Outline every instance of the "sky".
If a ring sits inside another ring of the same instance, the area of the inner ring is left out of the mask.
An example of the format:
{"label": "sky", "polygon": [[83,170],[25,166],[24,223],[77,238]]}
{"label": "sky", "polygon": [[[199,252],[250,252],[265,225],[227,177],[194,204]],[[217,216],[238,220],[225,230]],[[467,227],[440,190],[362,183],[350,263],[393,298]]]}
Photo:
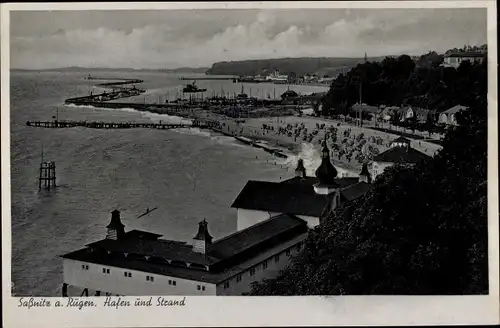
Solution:
{"label": "sky", "polygon": [[214,62],[289,57],[352,57],[363,58],[366,51],[368,57],[405,54],[418,55],[432,50],[443,52],[448,49],[465,45],[478,45],[486,43],[486,9],[309,9],[253,10],[248,9],[125,11],[23,11],[11,12],[10,39],[11,68],[28,69],[43,69],[74,66],[87,67],[171,69],[181,67],[210,67]]}

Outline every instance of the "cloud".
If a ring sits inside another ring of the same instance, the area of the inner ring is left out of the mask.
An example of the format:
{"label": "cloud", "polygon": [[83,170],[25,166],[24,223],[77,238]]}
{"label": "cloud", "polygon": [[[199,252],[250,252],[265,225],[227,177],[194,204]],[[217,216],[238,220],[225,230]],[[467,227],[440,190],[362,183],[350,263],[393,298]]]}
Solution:
{"label": "cloud", "polygon": [[240,22],[226,20],[209,22],[208,18],[188,20],[194,15],[173,19],[163,19],[159,16],[150,24],[144,19],[134,25],[133,16],[129,16],[130,22],[106,25],[103,21],[97,27],[87,24],[71,26],[70,22],[65,23],[69,28],[46,28],[48,32],[41,33],[34,25],[32,34],[26,26],[23,35],[11,35],[11,67],[37,69],[70,66],[101,67],[166,68],[187,66],[194,67],[208,66],[218,61],[307,56],[314,57],[331,56],[342,57],[349,56],[362,57],[366,51],[371,56],[405,53],[418,54],[431,49],[441,51],[460,45],[484,43],[486,38],[486,11],[444,15],[437,10],[427,11],[376,10],[350,11],[347,15],[345,11],[336,11],[337,15],[309,15],[305,13],[300,17],[296,11],[281,12],[275,11],[263,11],[241,16]]}

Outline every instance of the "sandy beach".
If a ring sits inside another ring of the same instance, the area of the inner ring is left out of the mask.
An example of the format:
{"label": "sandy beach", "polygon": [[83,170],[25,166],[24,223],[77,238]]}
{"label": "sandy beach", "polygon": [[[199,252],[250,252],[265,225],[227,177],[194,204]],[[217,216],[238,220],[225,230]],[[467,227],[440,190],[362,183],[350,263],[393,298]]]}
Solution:
{"label": "sandy beach", "polygon": [[[272,147],[284,149],[297,156],[307,157],[311,154],[304,154],[304,150],[315,151],[319,157],[320,146],[325,137],[325,133],[331,135],[332,128],[336,129],[336,140],[328,139],[329,146],[332,150],[332,163],[338,167],[356,172],[361,169],[363,162],[388,149],[391,142],[396,139],[396,135],[374,130],[366,127],[359,127],[337,120],[332,120],[307,116],[290,116],[254,118],[238,120],[204,111],[200,116],[220,122],[225,133],[248,138],[258,141],[262,141]],[[412,140],[411,147],[432,156],[442,147],[433,143],[419,140]]]}

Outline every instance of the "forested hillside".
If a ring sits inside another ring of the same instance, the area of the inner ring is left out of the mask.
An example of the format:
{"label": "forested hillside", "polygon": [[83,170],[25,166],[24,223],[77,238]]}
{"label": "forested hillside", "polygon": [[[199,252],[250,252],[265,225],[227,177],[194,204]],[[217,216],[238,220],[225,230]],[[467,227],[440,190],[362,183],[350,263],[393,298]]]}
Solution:
{"label": "forested hillside", "polygon": [[[363,58],[332,58],[322,57],[320,58],[285,58],[275,59],[253,60],[222,62],[215,63],[206,73],[212,75],[232,75],[245,76],[263,74],[267,72],[272,72],[278,69],[284,74],[295,72],[297,76],[302,76],[307,73],[311,74],[320,71],[329,71],[333,72],[339,70],[343,67],[345,70],[365,61]],[[380,58],[370,58],[370,60],[377,60]]]}
{"label": "forested hillside", "polygon": [[361,89],[361,102],[376,106],[383,105],[393,105],[398,106],[407,105],[434,110],[439,112],[450,108],[458,104],[462,104],[474,94],[485,93],[487,84],[487,70],[486,61],[482,64],[472,64],[468,61],[464,61],[458,69],[440,66],[444,57],[430,51],[415,61],[407,55],[396,57],[387,57],[379,62],[368,62],[359,64],[347,73],[338,77],[333,83],[328,93],[322,100],[324,115],[344,114],[354,104],[359,102]]}

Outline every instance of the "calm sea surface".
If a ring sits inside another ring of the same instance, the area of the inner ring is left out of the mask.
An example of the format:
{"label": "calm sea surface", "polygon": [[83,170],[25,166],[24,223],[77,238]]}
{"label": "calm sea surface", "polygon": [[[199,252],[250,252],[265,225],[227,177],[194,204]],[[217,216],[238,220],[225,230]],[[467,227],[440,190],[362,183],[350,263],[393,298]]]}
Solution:
{"label": "calm sea surface", "polygon": [[[50,120],[58,108],[59,119],[118,121],[179,121],[179,118],[138,112],[131,110],[113,110],[63,106],[64,99],[88,94],[92,84],[100,82],[83,80],[86,74],[61,72],[11,72],[11,180],[12,202],[12,268],[13,294],[20,296],[59,296],[62,282],[62,263],[59,256],[104,237],[112,209],[120,209],[126,229],[141,229],[162,234],[166,238],[189,240],[196,234],[197,223],[206,217],[211,234],[218,239],[236,230],[236,211],[229,207],[249,178],[276,181],[290,176],[292,171],[273,164],[277,159],[262,151],[242,145],[230,138],[195,129],[184,129],[173,131],[160,131],[144,129],[116,130],[97,130],[80,128],[50,129],[26,127],[27,120]],[[179,75],[152,72],[124,73],[109,71],[90,74],[94,76],[130,77],[144,79],[146,83],[136,86],[149,90],[145,95],[121,101],[151,102],[168,97],[172,100],[185,81],[179,81]],[[58,188],[50,191],[39,191],[37,178],[42,149],[45,160],[55,161]],[[210,96],[215,92],[240,92],[241,85],[226,81],[199,81],[198,86],[208,89],[206,95]],[[252,95],[279,96],[287,86],[252,85]],[[319,92],[326,88],[294,87],[297,92]],[[136,218],[148,208],[159,208],[141,219]],[[250,85],[245,85],[245,92],[249,93]]]}

